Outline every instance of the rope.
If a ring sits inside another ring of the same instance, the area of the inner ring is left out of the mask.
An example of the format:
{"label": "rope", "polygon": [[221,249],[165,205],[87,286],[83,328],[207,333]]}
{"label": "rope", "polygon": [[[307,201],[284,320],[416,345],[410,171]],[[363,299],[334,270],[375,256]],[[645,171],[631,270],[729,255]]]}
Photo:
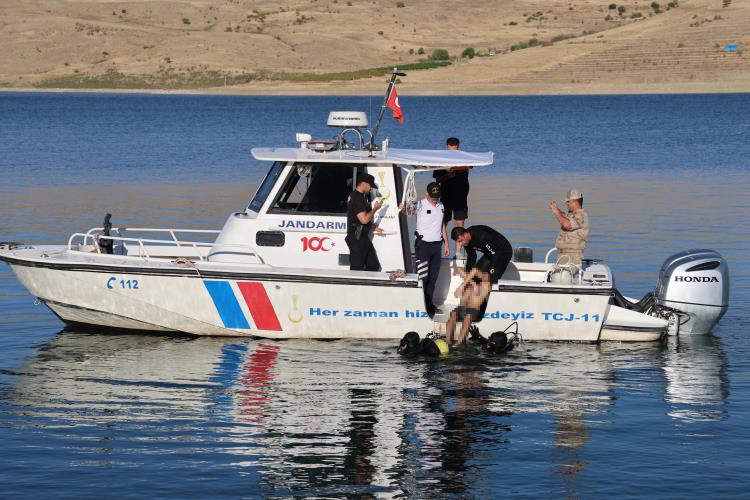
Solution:
{"label": "rope", "polygon": [[415,170],[408,170],[404,185],[403,202],[405,207],[409,210],[413,210],[415,207],[419,196],[416,188],[415,177]]}
{"label": "rope", "polygon": [[171,262],[177,267],[184,268],[194,268],[194,262],[190,261],[189,259],[183,258],[178,258]]}

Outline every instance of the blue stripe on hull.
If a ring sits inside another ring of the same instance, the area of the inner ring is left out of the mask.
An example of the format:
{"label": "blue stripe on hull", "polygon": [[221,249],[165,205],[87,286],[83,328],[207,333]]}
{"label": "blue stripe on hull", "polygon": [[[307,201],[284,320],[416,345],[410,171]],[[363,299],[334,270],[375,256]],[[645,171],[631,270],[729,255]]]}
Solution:
{"label": "blue stripe on hull", "polygon": [[250,329],[250,326],[242,311],[239,303],[236,298],[229,281],[204,281],[204,284],[210,295],[225,327],[227,328],[246,329]]}

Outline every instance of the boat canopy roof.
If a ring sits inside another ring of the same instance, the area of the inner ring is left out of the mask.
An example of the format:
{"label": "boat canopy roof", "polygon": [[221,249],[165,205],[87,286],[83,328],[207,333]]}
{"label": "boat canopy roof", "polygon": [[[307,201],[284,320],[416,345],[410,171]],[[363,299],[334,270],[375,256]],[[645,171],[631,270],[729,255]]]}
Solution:
{"label": "boat canopy roof", "polygon": [[337,150],[325,152],[314,151],[307,148],[252,148],[251,153],[255,159],[265,161],[302,162],[321,163],[345,163],[394,164],[413,167],[418,170],[430,170],[464,166],[488,166],[493,163],[494,153],[489,152],[476,153],[458,150],[427,150],[391,148],[385,151],[376,151],[374,157],[367,150]]}

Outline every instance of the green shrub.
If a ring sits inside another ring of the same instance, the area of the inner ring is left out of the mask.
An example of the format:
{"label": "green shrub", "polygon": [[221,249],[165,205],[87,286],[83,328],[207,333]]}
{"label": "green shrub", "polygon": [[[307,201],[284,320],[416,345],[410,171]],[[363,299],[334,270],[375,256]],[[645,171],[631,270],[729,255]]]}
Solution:
{"label": "green shrub", "polygon": [[[553,42],[543,42],[536,38],[533,38],[525,42],[520,42],[511,46],[510,49],[511,51],[515,51],[538,46],[546,46],[551,44]],[[561,35],[557,37],[558,41],[562,39],[572,38],[573,36]]]}
{"label": "green shrub", "polygon": [[445,49],[435,49],[429,57],[430,60],[437,61],[446,61],[450,59],[450,57],[449,52]]}
{"label": "green shrub", "polygon": [[618,13],[622,16],[626,12],[626,8],[623,6],[619,6],[617,9]]}
{"label": "green shrub", "polygon": [[420,55],[424,55],[425,53],[425,52],[424,48],[421,48],[421,47],[417,50],[417,54]]}
{"label": "green shrub", "polygon": [[472,47],[469,47],[465,48],[461,55],[462,58],[467,58],[471,59],[475,57],[476,53],[474,48]]}
{"label": "green shrub", "polygon": [[609,3],[608,9],[611,10],[616,10],[617,6],[615,3],[611,3],[610,5]]}
{"label": "green shrub", "polygon": [[560,34],[553,37],[550,41],[551,43],[555,43],[569,39],[576,37],[573,35]]}

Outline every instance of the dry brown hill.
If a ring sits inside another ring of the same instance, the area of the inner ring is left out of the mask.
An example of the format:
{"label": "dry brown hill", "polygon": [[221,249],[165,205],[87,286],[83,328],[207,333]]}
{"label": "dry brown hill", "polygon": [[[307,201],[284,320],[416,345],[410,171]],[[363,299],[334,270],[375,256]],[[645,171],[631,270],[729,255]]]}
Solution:
{"label": "dry brown hill", "polygon": [[[366,93],[382,91],[383,77],[361,78],[378,72],[371,68],[414,63],[425,59],[437,49],[446,49],[454,61],[449,67],[410,72],[402,87],[404,93],[523,93],[667,91],[750,91],[750,59],[742,52],[750,44],[750,2],[743,0],[600,1],[594,0],[556,1],[505,0],[485,2],[420,0],[297,0],[281,1],[207,0],[135,1],[83,0],[3,0],[0,4],[0,87],[139,88],[211,88],[255,92]],[[475,50],[477,58],[459,57],[468,48]],[[726,45],[737,45],[738,51],[727,52]]]}

